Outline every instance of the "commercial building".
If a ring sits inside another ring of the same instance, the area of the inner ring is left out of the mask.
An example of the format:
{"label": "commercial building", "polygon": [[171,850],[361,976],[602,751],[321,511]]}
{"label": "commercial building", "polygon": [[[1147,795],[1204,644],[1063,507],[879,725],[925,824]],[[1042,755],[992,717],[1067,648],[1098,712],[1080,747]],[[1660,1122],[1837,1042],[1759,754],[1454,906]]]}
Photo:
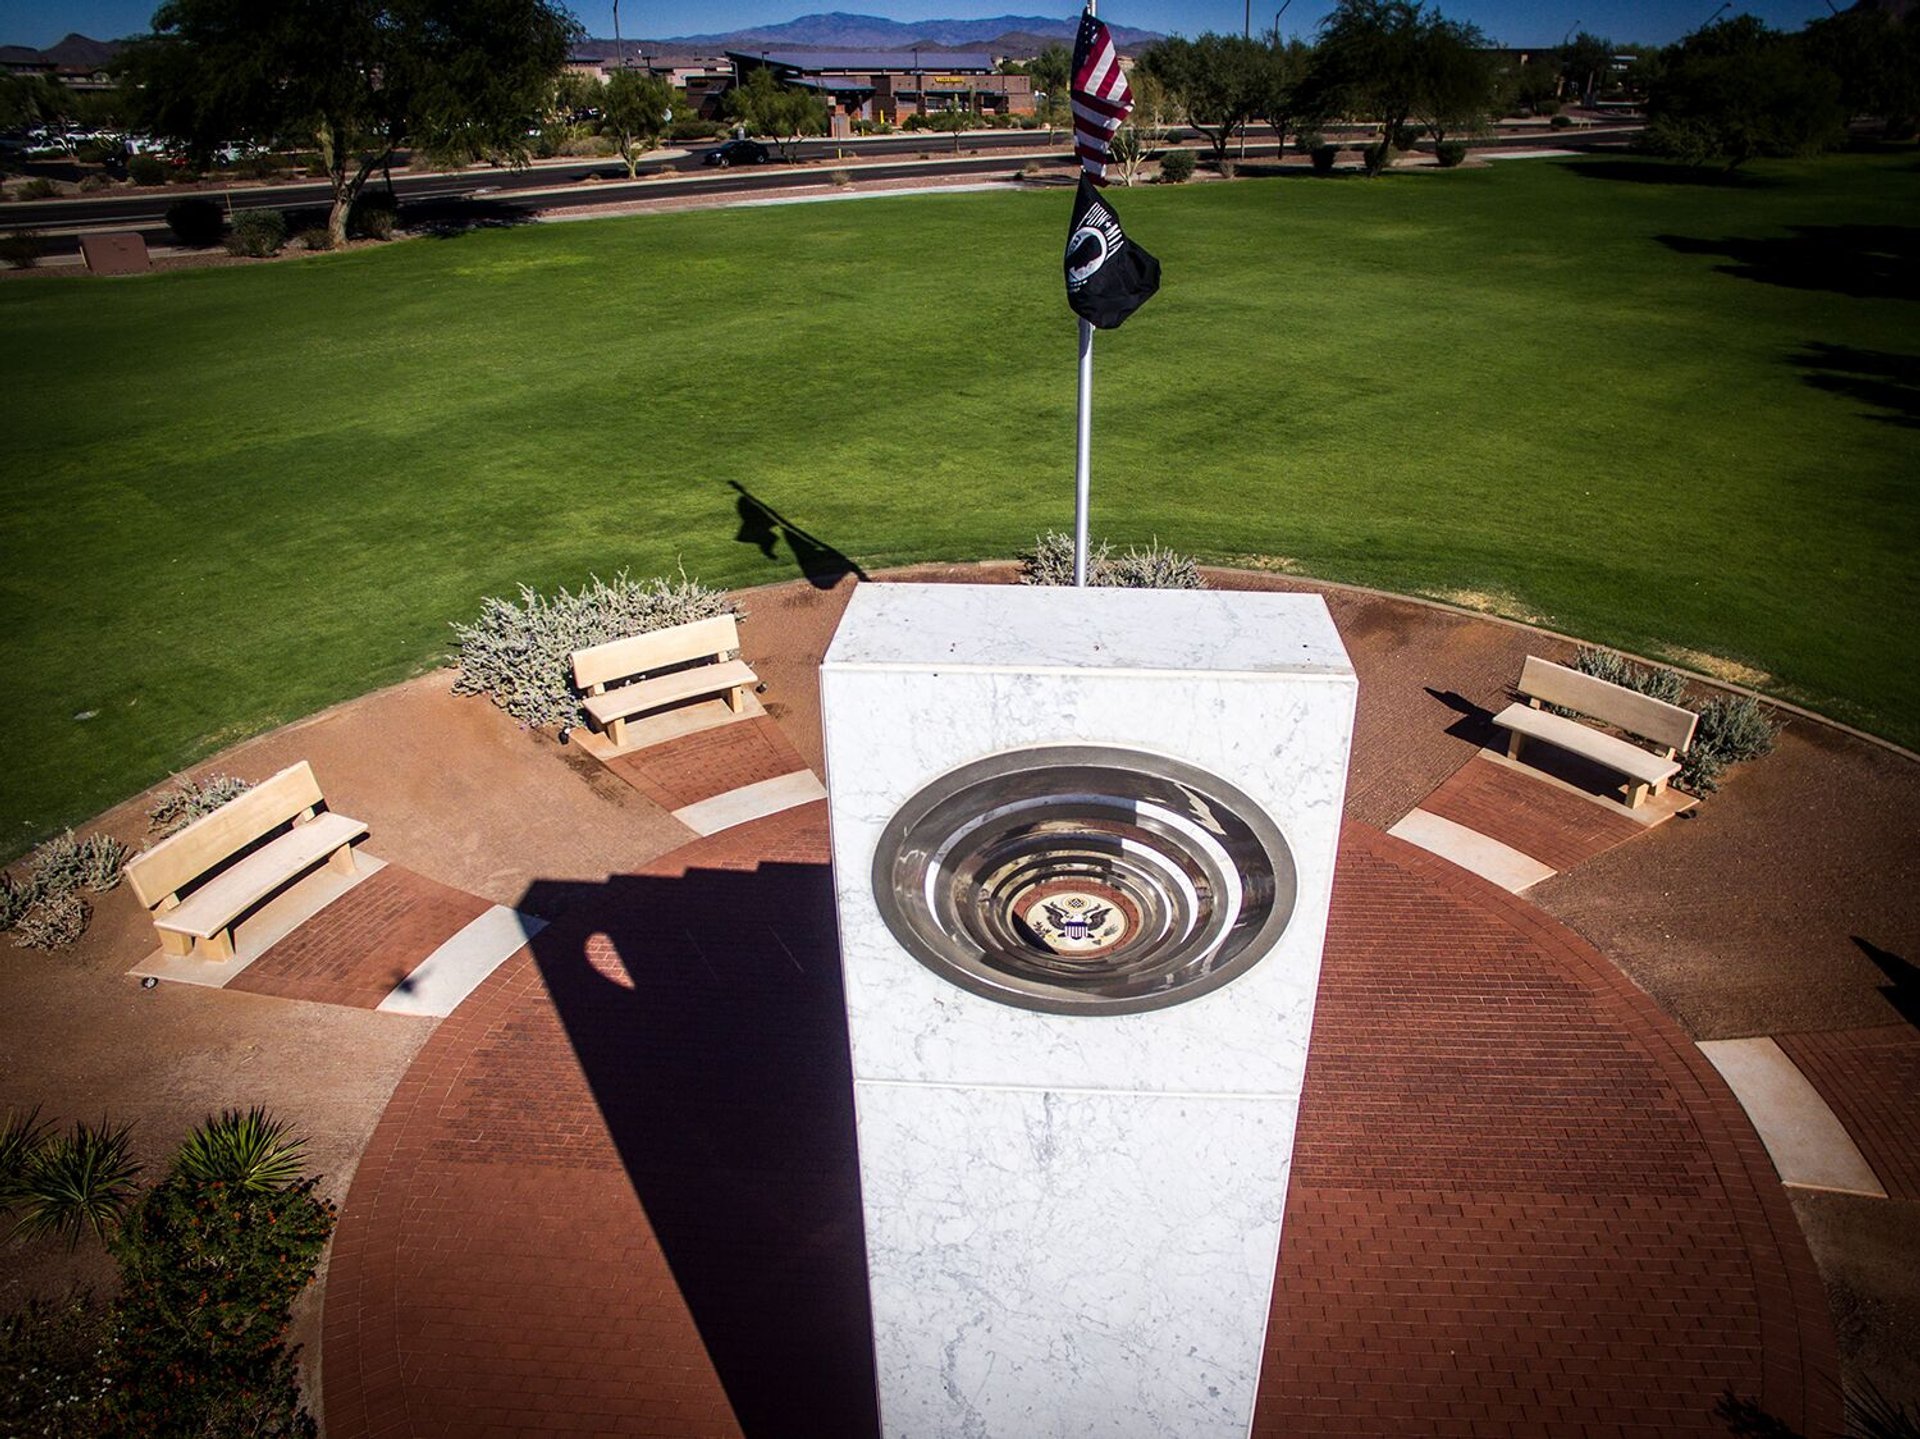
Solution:
{"label": "commercial building", "polygon": [[744,82],[755,68],[768,68],[781,83],[817,92],[827,104],[834,135],[849,133],[854,120],[900,124],[912,117],[961,110],[981,115],[1030,115],[1036,110],[1030,76],[998,73],[993,58],[985,53],[955,53],[940,51],[733,51],[726,52],[734,67],[737,82]]}

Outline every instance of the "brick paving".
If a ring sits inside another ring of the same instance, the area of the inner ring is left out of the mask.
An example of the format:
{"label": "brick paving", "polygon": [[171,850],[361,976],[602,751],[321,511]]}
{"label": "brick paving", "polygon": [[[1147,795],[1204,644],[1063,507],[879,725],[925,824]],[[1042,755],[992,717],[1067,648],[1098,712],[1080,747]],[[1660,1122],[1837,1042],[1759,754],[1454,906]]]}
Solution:
{"label": "brick paving", "polygon": [[1482,757],[1472,758],[1419,804],[1422,809],[1465,826],[1563,872],[1617,845],[1646,833],[1644,826],[1622,813],[1611,813],[1592,801],[1547,782]]}
{"label": "brick paving", "polygon": [[753,783],[805,770],[809,767],[772,717],[760,716],[673,739],[608,761],[608,767],[653,802],[671,811]]}
{"label": "brick paving", "polygon": [[1795,1033],[1774,1036],[1776,1042],[1831,1107],[1893,1200],[1920,1201],[1920,1031],[1909,1022],[1861,1029]]}
{"label": "brick paving", "polygon": [[374,1009],[432,952],[490,907],[489,902],[390,863],[338,897],[234,977],[225,987],[259,994]]}
{"label": "brick paving", "polygon": [[[848,1068],[822,804],[725,831],[583,896],[441,1025],[396,1093],[367,1150],[336,1237],[324,1317],[324,1408],[332,1439],[372,1435],[866,1436],[875,1430]],[[1836,1368],[1821,1290],[1785,1199],[1743,1114],[1687,1040],[1593,950],[1530,906],[1365,825],[1349,824],[1343,846],[1257,1422],[1260,1434],[1725,1434],[1712,1406],[1729,1389],[1809,1434],[1837,1429]]]}

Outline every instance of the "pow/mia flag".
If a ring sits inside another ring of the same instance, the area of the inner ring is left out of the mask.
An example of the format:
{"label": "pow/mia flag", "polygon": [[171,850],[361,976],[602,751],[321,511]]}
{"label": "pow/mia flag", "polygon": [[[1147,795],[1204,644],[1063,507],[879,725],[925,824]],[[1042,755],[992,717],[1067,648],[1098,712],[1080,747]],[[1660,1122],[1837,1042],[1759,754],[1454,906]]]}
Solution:
{"label": "pow/mia flag", "polygon": [[1065,256],[1065,275],[1068,304],[1083,319],[1100,329],[1115,329],[1159,289],[1160,262],[1126,237],[1116,213],[1083,173],[1080,179]]}

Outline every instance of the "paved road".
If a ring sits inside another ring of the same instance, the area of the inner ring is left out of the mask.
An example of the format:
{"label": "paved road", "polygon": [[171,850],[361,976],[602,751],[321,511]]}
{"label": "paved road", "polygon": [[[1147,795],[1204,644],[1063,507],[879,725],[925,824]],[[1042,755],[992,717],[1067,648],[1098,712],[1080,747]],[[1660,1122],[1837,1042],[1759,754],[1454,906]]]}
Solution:
{"label": "paved road", "polygon": [[[1061,172],[1072,166],[1071,152],[1029,132],[977,132],[966,136],[957,157],[947,136],[920,136],[802,143],[798,151],[802,168],[782,164],[728,169],[706,167],[698,150],[645,163],[630,181],[621,162],[605,160],[548,162],[522,169],[473,169],[449,173],[396,173],[392,185],[406,205],[408,225],[458,227],[529,219],[546,212],[675,196],[729,196],[822,184],[822,162],[840,159],[859,180],[937,179],[1007,173],[1010,165],[1032,161]],[[330,192],[324,183],[303,182],[280,185],[18,202],[8,206],[9,223],[42,231],[49,254],[76,253],[81,231],[139,232],[152,246],[172,243],[163,217],[167,206],[188,193],[207,194],[241,208],[274,208],[289,212],[292,229],[323,223]],[[1627,132],[1610,127],[1604,130],[1512,133],[1475,147],[1482,150],[1579,149],[1616,147]],[[1279,150],[1270,137],[1246,144],[1247,160],[1273,159]]]}

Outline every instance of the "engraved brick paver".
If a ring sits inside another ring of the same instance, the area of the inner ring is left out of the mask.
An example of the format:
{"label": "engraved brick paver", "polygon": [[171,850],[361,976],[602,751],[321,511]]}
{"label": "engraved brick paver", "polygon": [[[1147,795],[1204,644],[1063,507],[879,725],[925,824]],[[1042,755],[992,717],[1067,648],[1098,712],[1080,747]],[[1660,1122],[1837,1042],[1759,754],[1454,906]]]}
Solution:
{"label": "engraved brick paver", "polygon": [[671,811],[747,785],[808,769],[806,764],[772,717],[756,717],[670,740],[608,761],[608,767],[661,807]]}
{"label": "engraved brick paver", "polygon": [[1613,813],[1590,800],[1493,761],[1476,756],[1421,802],[1419,807],[1496,840],[1561,872],[1621,843],[1647,833],[1645,827],[1623,813]]}
{"label": "engraved brick paver", "polygon": [[1784,1034],[1773,1037],[1831,1107],[1893,1200],[1920,1200],[1920,1030],[1903,1023],[1869,1028]]}
{"label": "engraved brick paver", "polygon": [[490,907],[486,901],[390,863],[338,897],[234,977],[226,987],[271,996],[374,1008],[433,951]]}
{"label": "engraved brick paver", "polygon": [[[399,1089],[362,1162],[335,1241],[324,1322],[325,1409],[332,1439],[378,1434],[871,1435],[874,1424],[848,1065],[822,804],[814,804],[713,836],[583,897],[440,1027]],[[1833,1347],[1821,1292],[1788,1206],[1744,1115],[1687,1040],[1593,950],[1526,903],[1361,824],[1345,832],[1256,1426],[1260,1434],[1725,1434],[1711,1407],[1728,1388],[1811,1435],[1836,1430]]]}

